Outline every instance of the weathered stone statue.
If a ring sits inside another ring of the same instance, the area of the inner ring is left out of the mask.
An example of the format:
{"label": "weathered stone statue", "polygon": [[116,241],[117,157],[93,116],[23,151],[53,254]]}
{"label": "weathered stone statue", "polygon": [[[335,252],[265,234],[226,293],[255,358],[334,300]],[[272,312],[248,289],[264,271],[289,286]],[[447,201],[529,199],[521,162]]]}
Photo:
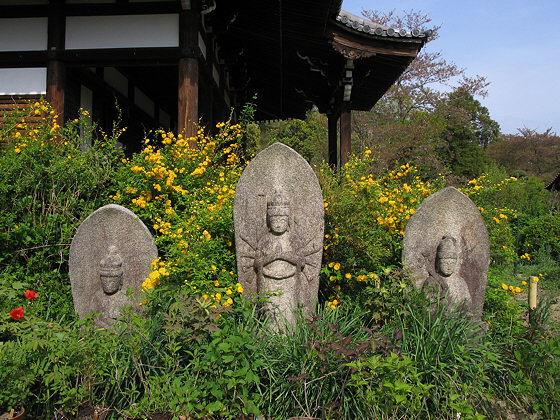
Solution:
{"label": "weathered stone statue", "polygon": [[476,205],[462,193],[453,187],[447,187],[425,199],[410,219],[405,229],[405,237],[403,243],[403,259],[406,266],[410,270],[416,285],[432,296],[436,294],[445,295],[453,305],[463,305],[478,321],[481,316],[484,299],[489,261],[489,239],[487,230],[482,217]]}
{"label": "weathered stone statue", "polygon": [[259,153],[245,169],[238,183],[234,203],[234,215],[238,276],[246,292],[254,296],[269,297],[263,308],[277,325],[281,324],[283,319],[294,324],[294,311],[300,305],[307,313],[312,313],[317,300],[324,228],[324,210],[322,194],[317,178],[308,163],[296,151],[281,143],[276,143]]}
{"label": "weathered stone statue", "polygon": [[[129,303],[135,308],[139,308],[141,285],[150,272],[152,260],[157,259],[157,250],[151,234],[143,223],[129,209],[112,204],[100,208],[87,217],[77,230],[70,246],[69,271],[75,310],[81,318],[92,312],[101,314],[96,319],[96,325],[103,327],[109,327],[115,319],[119,317],[121,308]],[[130,296],[126,296],[129,289],[133,289]]]}

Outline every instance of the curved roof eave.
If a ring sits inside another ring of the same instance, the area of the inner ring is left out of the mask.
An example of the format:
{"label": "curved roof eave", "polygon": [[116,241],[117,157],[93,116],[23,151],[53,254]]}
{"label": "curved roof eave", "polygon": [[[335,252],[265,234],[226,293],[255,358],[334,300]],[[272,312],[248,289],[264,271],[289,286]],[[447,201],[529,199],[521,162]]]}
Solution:
{"label": "curved roof eave", "polygon": [[423,31],[420,29],[414,29],[411,31],[404,29],[397,29],[378,24],[357,16],[349,12],[342,10],[341,9],[335,20],[335,22],[338,26],[351,32],[371,38],[378,38],[380,37],[404,41],[405,40],[414,40],[423,44],[427,41],[427,39],[431,34],[431,30]]}

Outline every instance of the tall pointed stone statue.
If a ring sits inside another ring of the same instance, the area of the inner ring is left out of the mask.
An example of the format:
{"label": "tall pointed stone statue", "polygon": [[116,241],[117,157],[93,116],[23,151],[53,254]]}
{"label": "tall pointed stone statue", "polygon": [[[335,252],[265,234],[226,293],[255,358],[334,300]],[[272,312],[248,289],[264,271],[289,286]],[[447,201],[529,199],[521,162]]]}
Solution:
{"label": "tall pointed stone statue", "polygon": [[[127,304],[131,304],[135,308],[139,308],[141,285],[150,272],[152,261],[157,258],[157,249],[152,236],[148,229],[132,211],[115,204],[111,204],[98,209],[87,217],[79,227],[71,243],[69,262],[69,272],[75,309],[79,316],[83,317],[92,312],[101,314],[95,321],[98,326],[109,327],[120,314],[120,309]],[[131,295],[126,295],[129,288],[133,291]]]}
{"label": "tall pointed stone statue", "polygon": [[403,261],[410,270],[417,287],[425,290],[429,293],[445,293],[452,305],[464,305],[475,320],[480,320],[484,301],[489,261],[489,238],[485,223],[476,205],[465,195],[453,187],[448,187],[433,194],[423,201],[409,221],[405,229],[405,237],[403,243]]}
{"label": "tall pointed stone statue", "polygon": [[292,149],[281,143],[275,143],[259,153],[245,169],[237,185],[234,203],[234,219],[238,274],[241,283],[248,295],[268,297],[264,307],[267,313],[279,327],[284,319],[290,324],[294,323],[294,310],[301,306],[308,313],[312,313],[317,300],[324,228],[324,208],[322,194],[317,177],[305,159]]}

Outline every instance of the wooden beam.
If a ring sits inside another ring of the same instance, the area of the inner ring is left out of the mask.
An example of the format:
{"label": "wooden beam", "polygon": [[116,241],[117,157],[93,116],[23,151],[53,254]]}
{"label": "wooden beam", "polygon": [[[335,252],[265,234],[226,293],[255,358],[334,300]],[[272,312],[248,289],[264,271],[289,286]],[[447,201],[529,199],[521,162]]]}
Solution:
{"label": "wooden beam", "polygon": [[329,165],[333,168],[337,167],[338,155],[338,136],[337,129],[339,114],[327,114],[328,122],[328,159]]}
{"label": "wooden beam", "polygon": [[179,64],[178,121],[178,132],[187,137],[192,137],[196,136],[198,119],[198,83],[199,75],[198,60],[195,58],[181,58]]}
{"label": "wooden beam", "polygon": [[348,162],[349,155],[351,154],[351,108],[349,102],[345,102],[340,116],[340,165],[342,166]]}

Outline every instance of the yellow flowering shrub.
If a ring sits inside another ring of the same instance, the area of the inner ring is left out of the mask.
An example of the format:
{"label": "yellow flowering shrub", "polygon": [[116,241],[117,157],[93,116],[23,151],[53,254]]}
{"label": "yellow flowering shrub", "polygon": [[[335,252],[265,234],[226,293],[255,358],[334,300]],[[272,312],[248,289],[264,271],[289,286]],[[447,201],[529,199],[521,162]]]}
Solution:
{"label": "yellow flowering shrub", "polygon": [[227,122],[216,124],[217,135],[209,136],[201,127],[195,138],[188,138],[161,130],[145,140],[142,150],[124,163],[118,183],[120,188],[111,196],[115,203],[128,207],[142,219],[154,234],[160,257],[153,264],[151,273],[145,280],[143,285],[145,292],[162,287],[185,287],[206,300],[210,299],[217,305],[230,306],[242,291],[242,287],[237,281],[234,248],[232,209],[236,183],[244,167],[238,153],[242,133],[240,126]]}
{"label": "yellow flowering shrub", "polygon": [[[43,146],[58,136],[61,127],[58,123],[58,116],[48,102],[41,100],[34,102],[30,102],[27,106],[20,110],[6,112],[5,115],[0,115],[0,121],[2,125],[0,132],[0,144],[5,143],[18,154],[28,147],[35,143]],[[63,140],[64,145],[68,145],[67,141]]]}
{"label": "yellow flowering shrub", "polygon": [[[378,306],[378,315],[382,313],[381,309],[391,300],[389,295],[395,296],[407,286],[389,275],[400,264],[402,244],[406,224],[420,203],[431,194],[443,187],[443,176],[429,183],[421,179],[416,168],[409,164],[404,164],[381,176],[372,174],[370,169],[374,166],[371,152],[367,149],[363,156],[355,156],[346,165],[336,172],[324,165],[317,170],[322,185],[326,218],[322,275],[322,297],[332,309],[358,296]],[[360,293],[366,289],[367,293]]]}

